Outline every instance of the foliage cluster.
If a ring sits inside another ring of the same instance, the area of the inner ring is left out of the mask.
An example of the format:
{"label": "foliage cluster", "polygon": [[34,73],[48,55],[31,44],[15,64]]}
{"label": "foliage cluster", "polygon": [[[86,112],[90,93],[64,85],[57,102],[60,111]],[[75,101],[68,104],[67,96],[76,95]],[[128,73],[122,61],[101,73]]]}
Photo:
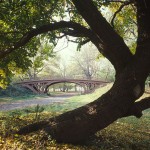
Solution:
{"label": "foliage cluster", "polygon": [[[13,48],[14,48],[14,43],[18,42],[20,38],[24,35],[29,31],[35,28],[38,28],[40,25],[49,23],[52,18],[51,19],[52,14],[57,16],[58,11],[58,7],[60,12],[62,9],[59,2],[56,6],[55,5],[56,1],[35,1],[37,0],[29,1],[15,1],[9,0],[11,1],[2,1],[0,4],[1,9],[0,12],[0,39],[0,43],[1,49],[0,47],[0,52],[4,51],[4,49]],[[41,35],[29,41],[29,43],[24,47],[22,47],[16,50],[13,54],[9,54],[7,58],[1,60],[0,65],[0,79],[1,87],[4,87],[9,81],[10,83],[11,78],[14,74],[21,73],[22,73],[32,66],[33,63],[31,59],[33,57],[35,57],[42,44],[41,41],[42,40],[44,35]],[[50,41],[51,47],[53,47],[52,45],[56,45],[56,41],[52,37]],[[49,57],[49,54],[51,49],[49,49],[46,53],[47,57]],[[53,9],[54,5],[55,7],[55,11],[53,13]],[[40,57],[36,58],[39,63],[39,58]],[[35,62],[34,66],[38,64],[36,63]],[[44,59],[43,56],[42,59]],[[46,54],[41,54],[44,55]]]}

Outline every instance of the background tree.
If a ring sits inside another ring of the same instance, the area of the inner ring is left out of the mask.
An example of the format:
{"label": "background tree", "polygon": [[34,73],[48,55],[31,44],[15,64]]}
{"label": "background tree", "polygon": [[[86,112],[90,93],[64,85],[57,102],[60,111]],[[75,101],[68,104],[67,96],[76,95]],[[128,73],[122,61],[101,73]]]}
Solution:
{"label": "background tree", "polygon": [[46,66],[46,62],[51,60],[54,56],[55,58],[55,53],[53,51],[53,45],[50,45],[46,39],[44,41],[44,39],[42,40],[41,38],[40,43],[41,43],[39,47],[38,48],[37,52],[35,56],[31,58],[30,59],[32,63],[32,66],[27,69],[24,74],[20,75],[19,76],[21,80],[34,80],[39,78],[41,77],[37,75],[40,73],[41,73]]}
{"label": "background tree", "polygon": [[[0,29],[1,35],[1,47],[0,51],[1,65],[1,70],[6,74],[0,77],[6,77],[10,76],[9,62],[16,61],[18,57],[22,60],[22,64],[27,60],[27,56],[31,54],[34,56],[35,49],[29,49],[37,43],[37,35],[47,36],[55,46],[57,42],[56,38],[66,37],[70,41],[79,43],[78,45],[78,49],[87,42],[91,41],[96,47],[111,63],[114,67],[116,72],[114,85],[112,87],[108,92],[93,102],[72,111],[63,114],[54,118],[51,118],[47,121],[40,122],[21,129],[18,133],[22,134],[43,128],[55,139],[60,142],[80,143],[96,132],[106,127],[119,118],[127,116],[133,115],[139,118],[142,116],[142,111],[150,107],[150,96],[137,102],[136,100],[140,98],[144,92],[146,78],[147,78],[150,72],[150,21],[150,1],[148,0],[111,1],[101,0],[68,0],[64,1],[60,0],[52,1],[24,1],[17,0],[19,2],[9,0],[1,3],[0,2],[2,18],[1,24],[2,28]],[[130,39],[136,26],[137,39],[134,37],[133,43],[135,40],[135,51],[133,54],[130,49],[130,43],[128,44],[125,39]],[[104,15],[108,8],[111,12],[115,11],[111,21]],[[69,36],[74,36],[76,40],[69,39]],[[25,66],[29,66],[27,62]],[[25,68],[21,65],[20,68]],[[130,16],[134,17],[125,17]]]}
{"label": "background tree", "polygon": [[82,47],[81,52],[79,52],[77,51],[72,58],[72,61],[75,63],[71,65],[75,65],[77,69],[76,68],[77,72],[81,72],[83,74],[79,75],[84,77],[83,78],[91,80],[91,79],[95,77],[96,73],[97,73],[99,68],[100,68],[100,64],[98,62],[98,58],[97,60],[98,54],[99,54],[97,50],[93,48],[92,50],[90,47],[90,50],[87,46],[83,48]]}
{"label": "background tree", "polygon": [[99,62],[100,66],[100,67],[97,73],[97,76],[101,78],[101,80],[107,81],[114,82],[115,78],[115,72],[114,68],[110,62],[105,58],[101,58]]}

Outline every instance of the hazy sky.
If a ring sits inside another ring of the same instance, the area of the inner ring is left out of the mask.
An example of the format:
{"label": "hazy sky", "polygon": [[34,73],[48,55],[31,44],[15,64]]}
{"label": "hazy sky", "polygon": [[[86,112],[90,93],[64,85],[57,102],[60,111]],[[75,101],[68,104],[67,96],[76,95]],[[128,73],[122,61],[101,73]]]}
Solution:
{"label": "hazy sky", "polygon": [[[62,60],[65,61],[66,64],[69,64],[72,59],[72,55],[73,57],[77,51],[77,44],[70,42],[67,43],[67,41],[64,37],[63,39],[60,39],[60,40],[54,50],[54,51],[58,53],[58,55],[60,55]],[[106,58],[102,58],[98,61],[100,62],[100,66],[103,68],[107,67],[105,66],[110,66],[112,67],[111,63]],[[97,49],[93,46],[95,45],[91,46],[93,45],[87,45],[83,46],[83,48],[87,48],[89,47],[93,49],[93,50]],[[79,54],[80,56],[80,51]]]}
{"label": "hazy sky", "polygon": [[59,41],[57,45],[54,50],[54,51],[58,53],[62,58],[63,59],[66,61],[70,61],[72,56],[73,56],[76,51],[77,47],[77,44],[70,42],[66,42],[68,41],[64,38],[60,40]]}
{"label": "hazy sky", "polygon": [[[54,50],[54,51],[58,53],[62,58],[63,59],[67,61],[70,61],[74,55],[77,51],[77,44],[72,42],[66,42],[68,41],[64,38],[63,38],[61,39],[60,39],[57,45]],[[93,50],[97,48],[93,47],[95,46],[93,45],[94,46],[90,45],[87,44],[85,45],[80,49],[84,48],[88,48],[89,47],[93,49]],[[80,56],[80,51],[79,54]]]}

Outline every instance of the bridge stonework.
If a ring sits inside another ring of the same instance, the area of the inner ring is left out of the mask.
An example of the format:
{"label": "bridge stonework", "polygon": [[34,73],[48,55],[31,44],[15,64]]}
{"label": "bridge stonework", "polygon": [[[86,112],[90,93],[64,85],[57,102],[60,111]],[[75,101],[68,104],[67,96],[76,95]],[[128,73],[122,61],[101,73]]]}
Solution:
{"label": "bridge stonework", "polygon": [[94,91],[97,88],[101,86],[104,86],[110,82],[105,81],[95,80],[90,80],[74,79],[46,79],[44,80],[31,80],[15,83],[18,85],[20,85],[29,89],[33,92],[37,94],[43,94],[48,92],[48,87],[55,84],[60,83],[74,83],[78,85],[79,85],[84,88],[84,94],[90,93]]}

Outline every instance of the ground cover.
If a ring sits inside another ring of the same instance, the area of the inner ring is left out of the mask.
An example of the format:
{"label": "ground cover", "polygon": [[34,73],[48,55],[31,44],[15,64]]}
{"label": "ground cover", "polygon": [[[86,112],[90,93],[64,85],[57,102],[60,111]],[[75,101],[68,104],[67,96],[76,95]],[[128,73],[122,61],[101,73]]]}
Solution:
{"label": "ground cover", "polygon": [[[90,139],[81,145],[71,145],[62,143],[58,144],[53,140],[51,138],[46,132],[42,130],[23,136],[12,133],[21,127],[31,123],[46,119],[50,117],[54,117],[64,112],[74,109],[90,102],[98,97],[100,93],[102,94],[108,90],[112,86],[110,85],[102,88],[95,91],[94,93],[87,95],[76,96],[68,99],[63,103],[58,103],[47,106],[36,106],[24,109],[20,109],[6,112],[0,112],[0,129],[1,127],[0,136],[0,149],[4,150],[6,149],[13,150],[17,150],[21,149],[22,150],[29,149],[46,150],[44,149],[51,150],[106,150],[110,149],[117,150],[148,150],[150,146],[150,110],[145,110],[142,118],[138,119],[134,117],[129,117],[120,119],[115,122],[100,132],[98,132]],[[147,96],[146,94],[143,96]]]}

